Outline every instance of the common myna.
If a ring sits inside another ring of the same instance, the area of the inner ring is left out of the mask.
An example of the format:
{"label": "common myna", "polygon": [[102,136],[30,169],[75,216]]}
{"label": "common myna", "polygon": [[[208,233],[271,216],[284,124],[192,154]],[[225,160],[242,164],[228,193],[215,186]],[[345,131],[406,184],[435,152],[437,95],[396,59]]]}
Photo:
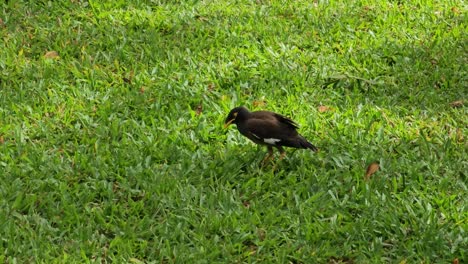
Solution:
{"label": "common myna", "polygon": [[268,148],[268,154],[261,163],[263,163],[270,159],[273,154],[273,147],[276,147],[280,153],[280,160],[285,157],[285,152],[283,146],[296,148],[309,149],[314,151],[318,151],[318,149],[297,132],[298,125],[290,119],[282,115],[268,111],[258,111],[250,112],[247,108],[240,106],[231,110],[225,121],[225,128],[234,123],[237,127],[240,133],[248,138],[257,144],[266,145]]}

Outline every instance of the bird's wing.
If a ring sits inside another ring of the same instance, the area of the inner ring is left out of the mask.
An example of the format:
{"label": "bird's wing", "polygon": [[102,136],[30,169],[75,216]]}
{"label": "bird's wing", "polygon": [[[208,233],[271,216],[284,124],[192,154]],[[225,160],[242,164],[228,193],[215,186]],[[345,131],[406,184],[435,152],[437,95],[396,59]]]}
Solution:
{"label": "bird's wing", "polygon": [[291,126],[291,125],[273,118],[269,119],[262,119],[252,118],[247,120],[245,125],[247,129],[253,136],[259,140],[269,144],[275,145],[275,142],[284,141],[296,136],[297,134],[295,127]]}
{"label": "bird's wing", "polygon": [[291,119],[279,114],[275,113],[274,114],[275,118],[280,122],[285,124],[295,129],[298,129],[299,127],[297,123],[292,120]]}
{"label": "bird's wing", "polygon": [[252,118],[267,120],[277,120],[275,121],[284,125],[288,126],[293,129],[297,129],[299,128],[298,124],[289,118],[277,113],[268,111],[257,111],[251,113]]}

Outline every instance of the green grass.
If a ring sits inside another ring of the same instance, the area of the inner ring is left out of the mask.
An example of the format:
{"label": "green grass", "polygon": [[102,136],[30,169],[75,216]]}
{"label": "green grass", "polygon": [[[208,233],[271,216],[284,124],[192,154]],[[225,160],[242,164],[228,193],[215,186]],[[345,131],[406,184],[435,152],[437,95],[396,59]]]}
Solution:
{"label": "green grass", "polygon": [[[467,106],[451,107],[451,101],[465,100],[468,93],[466,4],[462,1],[137,1],[11,1],[0,3],[0,210],[0,263],[84,263],[89,262],[152,263],[450,263],[455,259],[466,264],[468,243],[467,180]],[[258,166],[266,151],[245,139],[233,128],[224,131],[222,124],[231,107],[245,105],[252,110],[267,109],[286,114],[301,124],[300,133],[322,149],[320,153],[288,150],[288,157],[279,163],[276,171]],[[363,178],[368,164],[379,160],[381,168],[367,181]],[[60,57],[44,58],[48,51],[57,51]],[[330,107],[328,111],[318,111],[320,104]]]}

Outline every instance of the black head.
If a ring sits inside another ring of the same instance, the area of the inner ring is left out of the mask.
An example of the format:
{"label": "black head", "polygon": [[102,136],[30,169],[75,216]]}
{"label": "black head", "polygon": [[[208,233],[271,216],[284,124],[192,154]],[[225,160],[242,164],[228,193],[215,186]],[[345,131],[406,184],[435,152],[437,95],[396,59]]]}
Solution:
{"label": "black head", "polygon": [[234,108],[229,112],[229,113],[225,121],[225,127],[227,127],[231,124],[233,123],[237,123],[239,120],[243,120],[249,113],[249,110],[246,108],[242,106]]}

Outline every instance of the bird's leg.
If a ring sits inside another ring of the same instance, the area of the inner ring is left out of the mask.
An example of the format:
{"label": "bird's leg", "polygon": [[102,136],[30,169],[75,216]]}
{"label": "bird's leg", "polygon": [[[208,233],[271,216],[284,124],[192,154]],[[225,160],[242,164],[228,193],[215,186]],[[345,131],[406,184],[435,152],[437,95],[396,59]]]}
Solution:
{"label": "bird's leg", "polygon": [[279,162],[286,156],[286,152],[285,151],[281,146],[277,146],[278,149],[280,153],[280,156],[278,162],[276,162],[273,166],[273,171],[277,170],[276,169],[276,167],[278,163]]}
{"label": "bird's leg", "polygon": [[263,159],[261,163],[263,167],[265,165],[266,165],[267,162],[272,158],[273,154],[273,148],[270,146],[268,146],[268,152],[267,156]]}
{"label": "bird's leg", "polygon": [[278,148],[279,152],[280,150],[280,155],[279,160],[281,161],[286,156],[286,152],[280,145]]}

